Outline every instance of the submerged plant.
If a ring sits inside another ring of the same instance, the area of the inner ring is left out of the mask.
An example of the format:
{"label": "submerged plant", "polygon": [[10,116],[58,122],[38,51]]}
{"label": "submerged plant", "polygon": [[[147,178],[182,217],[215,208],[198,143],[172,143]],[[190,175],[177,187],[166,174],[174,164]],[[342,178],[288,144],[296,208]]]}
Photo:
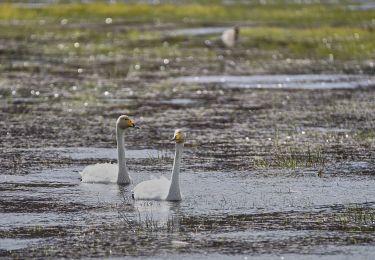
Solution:
{"label": "submerged plant", "polygon": [[147,152],[147,158],[145,158],[146,163],[149,164],[165,162],[168,162],[172,160],[173,156],[173,155],[170,151],[162,149],[163,150],[157,150],[157,152],[156,156],[150,152]]}
{"label": "submerged plant", "polygon": [[119,210],[119,215],[123,222],[127,227],[135,232],[172,232],[176,231],[178,226],[176,219],[173,215],[168,216],[166,220],[164,219],[160,220],[155,217],[152,211],[146,214],[142,214],[138,209],[137,212],[137,216],[134,220],[128,217],[125,212]]}

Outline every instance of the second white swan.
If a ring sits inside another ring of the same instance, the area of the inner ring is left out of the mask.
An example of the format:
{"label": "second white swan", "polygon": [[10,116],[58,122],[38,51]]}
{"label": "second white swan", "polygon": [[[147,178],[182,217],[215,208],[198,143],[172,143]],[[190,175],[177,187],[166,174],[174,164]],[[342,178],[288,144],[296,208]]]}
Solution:
{"label": "second white swan", "polygon": [[186,138],[185,134],[181,129],[177,129],[174,134],[173,140],[175,141],[175,155],[174,160],[171,180],[166,179],[168,178],[162,177],[142,182],[137,185],[134,190],[133,198],[137,200],[159,200],[176,201],[180,201],[182,197],[181,196],[179,181],[180,165],[185,139]]}

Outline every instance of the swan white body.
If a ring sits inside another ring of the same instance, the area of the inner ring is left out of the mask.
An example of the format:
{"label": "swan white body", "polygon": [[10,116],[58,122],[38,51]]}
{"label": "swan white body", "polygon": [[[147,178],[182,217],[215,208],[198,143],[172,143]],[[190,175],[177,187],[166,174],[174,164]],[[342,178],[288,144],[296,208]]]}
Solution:
{"label": "swan white body", "polygon": [[114,164],[106,163],[100,164],[90,165],[84,168],[84,170],[80,173],[82,182],[93,183],[106,183],[129,184],[131,180],[127,169],[125,157],[124,136],[125,129],[129,127],[135,127],[133,121],[126,116],[120,116],[116,124],[116,137],[117,141],[118,161],[118,165]]}
{"label": "swan white body", "polygon": [[86,166],[82,172],[80,172],[82,182],[89,183],[117,183],[118,170],[118,166],[117,164],[105,163],[100,163],[102,164],[98,164]]}
{"label": "swan white body", "polygon": [[223,43],[226,47],[231,48],[235,46],[237,44],[239,36],[239,27],[235,27],[224,31],[221,37],[221,39]]}
{"label": "swan white body", "polygon": [[134,189],[134,199],[139,200],[156,200],[179,201],[182,199],[181,195],[179,182],[180,164],[183,151],[185,135],[183,134],[181,130],[176,130],[174,139],[176,140],[174,161],[171,180],[164,177],[153,179],[139,183]]}

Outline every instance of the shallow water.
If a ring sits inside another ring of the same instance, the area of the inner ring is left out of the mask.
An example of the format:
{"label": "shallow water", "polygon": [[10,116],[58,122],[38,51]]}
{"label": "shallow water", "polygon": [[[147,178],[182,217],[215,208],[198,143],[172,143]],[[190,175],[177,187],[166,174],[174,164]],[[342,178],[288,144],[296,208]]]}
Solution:
{"label": "shallow water", "polygon": [[42,241],[42,239],[16,239],[0,238],[0,251],[1,249],[6,250],[10,250],[21,249],[36,243],[38,243]]}
{"label": "shallow water", "polygon": [[174,98],[176,99],[164,100],[160,103],[165,104],[178,105],[185,106],[183,105],[188,105],[196,103],[196,101],[191,99],[185,98]]}
{"label": "shallow water", "polygon": [[[48,154],[49,153],[58,153],[61,157],[70,158],[74,160],[93,159],[107,159],[112,160],[117,159],[118,154],[117,153],[117,149],[113,148],[107,148],[85,147],[75,147],[67,148],[59,147],[55,148],[54,146],[49,148],[44,148],[43,151]],[[137,159],[158,158],[163,157],[171,157],[173,156],[172,152],[165,151],[154,149],[126,149],[126,158]],[[33,149],[26,149],[26,151],[33,151]],[[25,151],[25,149],[21,149],[19,150]]]}
{"label": "shallow water", "polygon": [[[321,209],[336,204],[344,204],[372,202],[375,194],[375,178],[371,176],[335,176],[323,178],[317,178],[314,174],[308,175],[260,174],[252,172],[233,173],[209,172],[196,173],[192,172],[181,173],[181,189],[184,196],[183,202],[179,204],[179,210],[186,211],[188,215],[239,213],[279,212],[283,211]],[[87,206],[100,202],[114,204],[121,202],[124,196],[130,198],[133,185],[124,187],[110,184],[94,184],[80,183],[78,171],[83,167],[77,167],[63,169],[38,172],[26,176],[8,175],[2,175],[0,180],[1,184],[19,185],[17,190],[3,192],[3,198],[20,200],[37,199],[42,193],[53,199],[58,199],[67,203],[82,203]],[[134,184],[158,175],[147,172],[137,172],[132,174]],[[160,205],[165,202],[151,202]],[[169,171],[165,176],[169,177]]]}
{"label": "shallow water", "polygon": [[369,0],[358,0],[356,1],[355,2],[355,6],[354,4],[350,4],[348,5],[348,9],[353,10],[365,11],[368,10],[374,10],[375,8],[375,3],[373,1]]}
{"label": "shallow water", "polygon": [[352,130],[344,128],[332,127],[308,127],[310,128],[305,128],[305,130],[320,131],[318,132],[327,133],[350,133]]}
{"label": "shallow water", "polygon": [[[314,174],[299,175],[280,173],[234,172],[200,172],[182,171],[181,176],[181,188],[184,200],[179,203],[165,202],[133,201],[131,197],[131,191],[134,185],[126,186],[80,183],[78,173],[83,167],[66,168],[37,171],[25,176],[9,175],[1,175],[0,181],[2,189],[2,205],[7,205],[7,210],[0,214],[0,232],[20,232],[17,239],[4,239],[0,249],[9,250],[36,246],[46,241],[37,235],[28,240],[28,229],[39,229],[58,228],[63,230],[89,228],[104,224],[115,226],[129,221],[134,225],[147,226],[150,221],[158,228],[165,228],[173,222],[173,227],[182,227],[188,223],[198,221],[209,223],[220,219],[234,217],[233,221],[225,221],[225,225],[212,232],[198,232],[193,235],[189,233],[190,241],[172,241],[173,247],[183,247],[194,241],[229,241],[248,243],[276,243],[280,240],[285,241],[309,237],[318,237],[322,235],[322,231],[300,230],[287,230],[280,224],[278,214],[289,214],[293,218],[299,218],[299,214],[317,214],[334,212],[338,208],[343,208],[358,205],[375,208],[375,178],[371,176],[346,176],[338,175],[319,178]],[[261,222],[274,226],[269,230],[253,230],[242,226],[241,216],[258,218],[260,213],[270,217]],[[150,178],[153,174],[147,171],[139,172],[132,171],[132,175],[134,184]],[[229,244],[220,247],[216,253],[231,251]],[[54,244],[57,240],[50,238],[47,243]],[[305,251],[310,252],[319,251],[319,247]],[[215,253],[208,253],[207,258],[214,257]],[[364,252],[369,248],[363,247]],[[22,229],[25,233],[23,238]],[[191,228],[189,223],[187,229]]]}
{"label": "shallow water", "polygon": [[[339,247],[340,253],[336,252],[337,248],[330,248],[332,247],[324,248],[319,249],[327,253],[322,255],[319,251],[311,254],[304,254],[302,259],[311,260],[309,259],[332,260],[340,259],[345,260],[350,260],[354,258],[359,259],[365,259],[369,260],[372,259],[375,253],[375,249],[372,247],[350,246],[343,246]],[[201,255],[203,254],[180,254],[177,258],[182,260],[189,259],[197,259],[214,260],[218,259],[225,260],[230,260],[234,259],[243,260],[253,259],[258,260],[272,260],[297,259],[295,260],[301,259],[301,254],[270,254],[268,253],[256,255],[228,255],[216,253]],[[164,255],[160,257],[156,256],[143,259],[172,259],[175,257],[171,255]]]}
{"label": "shallow water", "polygon": [[306,75],[267,75],[245,76],[196,76],[180,77],[176,79],[177,82],[184,83],[213,84],[219,84],[226,88],[242,88],[246,89],[250,88],[263,89],[261,88],[270,89],[349,89],[353,88],[375,86],[375,78],[370,76],[362,75],[352,75],[336,74],[328,75],[308,74]]}
{"label": "shallow water", "polygon": [[191,28],[179,29],[168,32],[168,35],[174,36],[187,35],[193,36],[204,35],[215,34],[219,34],[228,29],[230,29],[230,27],[202,27],[198,28]]}

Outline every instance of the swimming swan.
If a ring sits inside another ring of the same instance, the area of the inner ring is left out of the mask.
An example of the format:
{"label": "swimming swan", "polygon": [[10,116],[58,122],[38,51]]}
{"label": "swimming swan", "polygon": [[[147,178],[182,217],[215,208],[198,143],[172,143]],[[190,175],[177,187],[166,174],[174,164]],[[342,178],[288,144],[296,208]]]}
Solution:
{"label": "swimming swan", "polygon": [[134,189],[133,198],[137,200],[158,200],[177,201],[181,201],[181,196],[179,182],[180,163],[183,151],[184,144],[186,136],[182,130],[177,129],[174,134],[173,140],[175,141],[175,155],[174,160],[171,180],[169,180],[163,176],[159,178],[146,181],[139,183]]}
{"label": "swimming swan", "polygon": [[121,115],[118,119],[116,123],[116,135],[117,141],[118,161],[118,165],[109,163],[104,163],[86,166],[83,171],[80,173],[82,182],[97,183],[106,183],[129,184],[131,181],[127,170],[125,158],[124,137],[124,133],[127,128],[132,128],[136,127],[134,122],[126,115]]}

